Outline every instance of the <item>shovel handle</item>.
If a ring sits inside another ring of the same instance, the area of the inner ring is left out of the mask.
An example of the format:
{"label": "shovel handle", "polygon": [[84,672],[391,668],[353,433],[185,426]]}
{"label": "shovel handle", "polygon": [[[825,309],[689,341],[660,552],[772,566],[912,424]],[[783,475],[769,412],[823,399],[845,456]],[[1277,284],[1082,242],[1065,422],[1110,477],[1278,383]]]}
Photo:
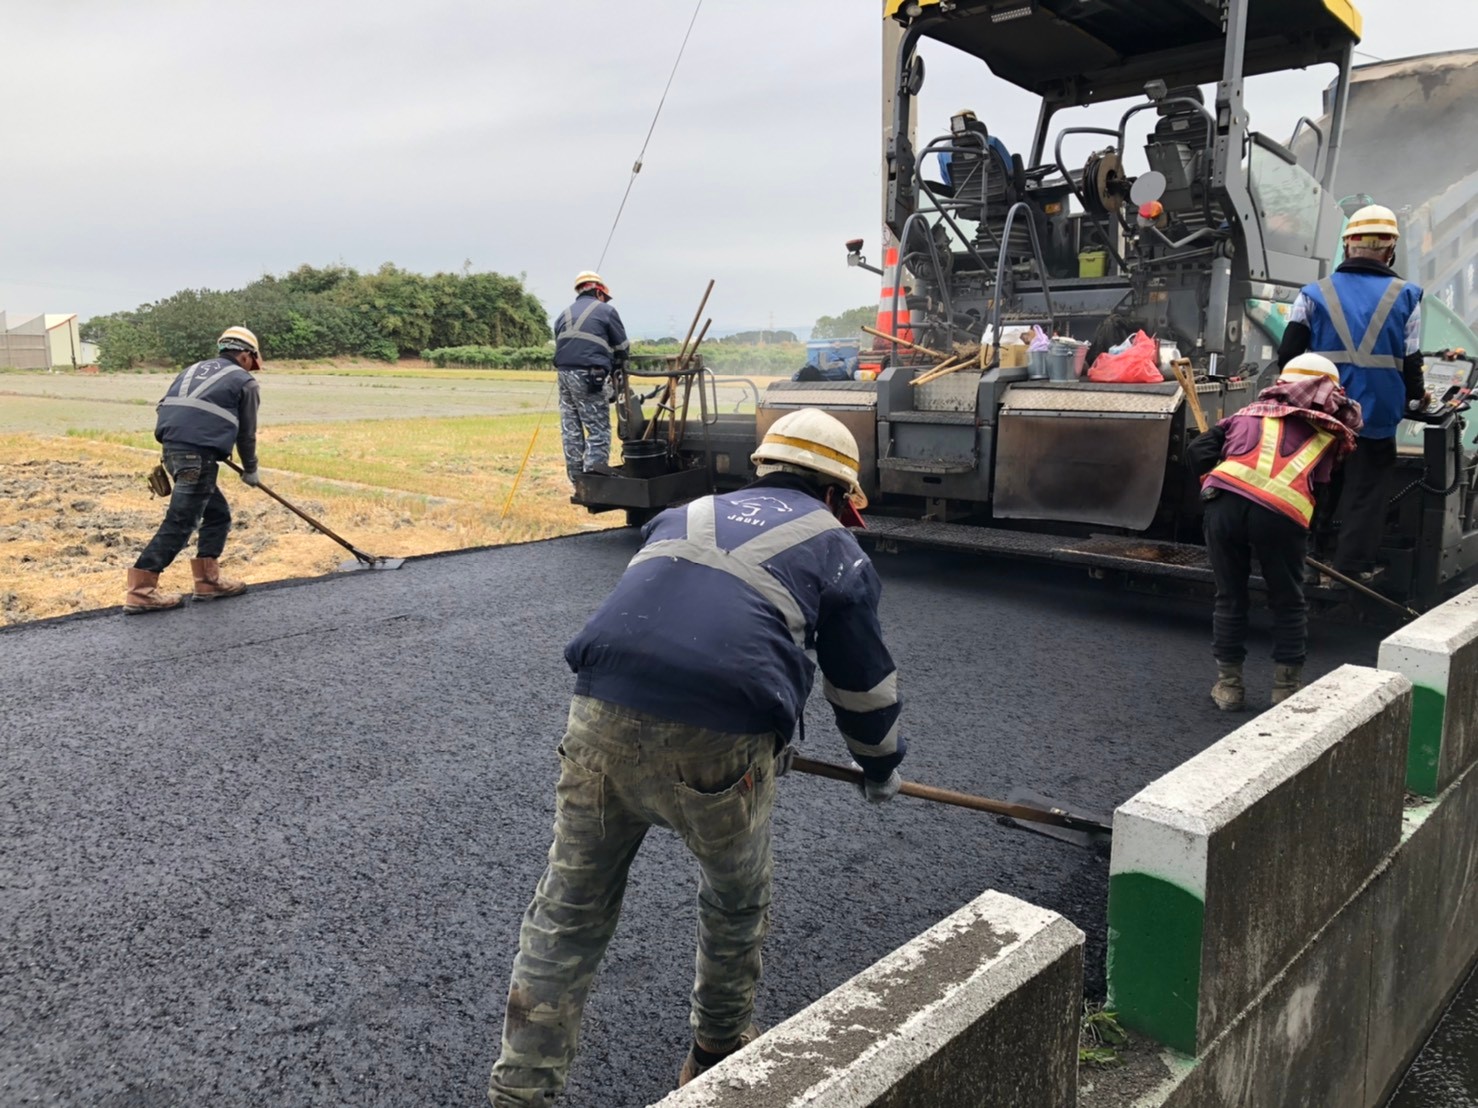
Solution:
{"label": "shovel handle", "polygon": [[[298,508],[264,484],[259,482],[256,487],[314,528],[349,551],[359,562],[372,566],[376,561],[374,557],[359,550],[323,524]],[[225,465],[239,474],[243,474],[243,469],[229,458],[223,459]]]}
{"label": "shovel handle", "polygon": [[[899,789],[901,794],[935,802],[1037,823],[1044,823],[1082,831],[1110,833],[1112,829],[1103,824],[1075,816],[1057,809],[1045,809],[1005,802],[905,780]],[[864,776],[861,770],[796,755],[790,768],[809,774],[862,786]]]}

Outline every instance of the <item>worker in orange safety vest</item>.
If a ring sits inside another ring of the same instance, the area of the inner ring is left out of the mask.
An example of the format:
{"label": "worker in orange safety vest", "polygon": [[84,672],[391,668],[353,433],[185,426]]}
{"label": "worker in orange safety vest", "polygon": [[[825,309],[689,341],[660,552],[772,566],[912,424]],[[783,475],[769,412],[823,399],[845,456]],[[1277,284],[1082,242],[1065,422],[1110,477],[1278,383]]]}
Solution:
{"label": "worker in orange safety vest", "polygon": [[1341,388],[1338,366],[1319,354],[1303,354],[1288,361],[1276,383],[1260,393],[1258,399],[1194,440],[1186,451],[1190,465],[1201,476],[1205,539],[1217,589],[1213,619],[1213,651],[1219,675],[1210,695],[1219,709],[1236,712],[1245,706],[1244,677],[1252,557],[1259,561],[1274,619],[1274,679],[1271,698],[1276,705],[1299,689],[1307,642],[1307,607],[1302,586],[1307,538],[1319,487],[1328,483],[1336,463],[1354,450],[1362,421],[1360,408]]}

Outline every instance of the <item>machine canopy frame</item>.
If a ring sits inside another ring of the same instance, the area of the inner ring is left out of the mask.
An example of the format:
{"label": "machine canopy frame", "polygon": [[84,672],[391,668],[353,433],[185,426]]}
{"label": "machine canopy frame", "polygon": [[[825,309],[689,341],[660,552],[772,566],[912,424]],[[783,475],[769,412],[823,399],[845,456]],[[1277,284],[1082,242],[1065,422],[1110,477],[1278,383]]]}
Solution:
{"label": "machine canopy frame", "polygon": [[[884,13],[922,36],[945,43],[984,62],[995,75],[1061,108],[1140,95],[1147,81],[1162,78],[1172,87],[1214,83],[1222,78],[1226,45],[1224,0],[954,0],[886,0]],[[1363,21],[1350,0],[1239,0],[1248,7],[1243,77],[1328,63],[1340,65],[1360,38]]]}

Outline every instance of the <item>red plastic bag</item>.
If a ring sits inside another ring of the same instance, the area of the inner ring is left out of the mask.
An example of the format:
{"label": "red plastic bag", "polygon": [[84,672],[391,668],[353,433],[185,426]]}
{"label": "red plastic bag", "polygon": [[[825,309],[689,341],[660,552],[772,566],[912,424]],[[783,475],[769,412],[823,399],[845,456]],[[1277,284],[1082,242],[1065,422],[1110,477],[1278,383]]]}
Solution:
{"label": "red plastic bag", "polygon": [[1123,353],[1115,354],[1106,351],[1097,357],[1088,371],[1087,380],[1103,383],[1162,383],[1164,378],[1159,366],[1159,344],[1140,330],[1132,338],[1129,346]]}

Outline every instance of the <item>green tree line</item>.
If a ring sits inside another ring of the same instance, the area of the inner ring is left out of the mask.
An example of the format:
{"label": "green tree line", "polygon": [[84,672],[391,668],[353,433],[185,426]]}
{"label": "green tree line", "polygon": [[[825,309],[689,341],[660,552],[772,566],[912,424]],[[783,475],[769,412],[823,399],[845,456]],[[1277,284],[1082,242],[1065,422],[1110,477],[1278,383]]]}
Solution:
{"label": "green tree line", "polygon": [[[706,341],[701,348],[706,365],[715,373],[725,374],[771,376],[789,376],[806,361],[806,348],[799,342],[747,346],[734,344],[709,345]],[[456,347],[427,349],[420,353],[424,359],[439,367],[547,370],[553,367],[553,345],[521,348],[469,345]],[[681,345],[677,340],[656,342],[633,341],[630,353],[635,357],[679,354]]]}
{"label": "green tree line", "polygon": [[215,339],[228,325],[246,325],[258,335],[264,358],[308,359],[355,355],[390,361],[434,347],[483,346],[525,348],[545,344],[552,336],[544,306],[524,287],[522,278],[487,272],[416,274],[387,263],[374,273],[364,275],[346,266],[313,267],[306,264],[283,276],[267,275],[239,290],[188,289],[137,309],[92,318],[82,326],[82,337],[100,344],[102,369],[126,369],[146,361],[185,365],[213,353]]}
{"label": "green tree line", "polygon": [[876,305],[866,305],[845,311],[836,316],[822,316],[816,321],[811,334],[812,339],[823,339],[863,337],[862,325],[875,326],[878,309]]}

